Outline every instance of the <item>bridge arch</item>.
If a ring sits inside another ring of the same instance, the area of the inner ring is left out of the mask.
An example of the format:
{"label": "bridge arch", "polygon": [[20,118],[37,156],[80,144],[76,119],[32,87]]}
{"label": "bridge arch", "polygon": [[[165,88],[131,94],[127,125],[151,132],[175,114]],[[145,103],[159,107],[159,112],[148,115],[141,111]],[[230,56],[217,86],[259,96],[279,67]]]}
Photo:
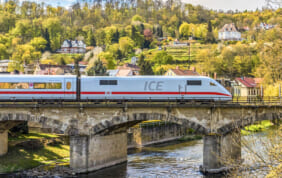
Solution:
{"label": "bridge arch", "polygon": [[73,132],[73,129],[68,127],[65,130],[64,127],[65,127],[62,121],[61,121],[57,119],[50,118],[40,115],[33,115],[28,113],[24,113],[18,112],[20,113],[0,113],[0,131],[3,130],[7,130],[16,125],[20,122],[23,121],[32,122],[37,123],[41,125],[41,128],[51,128],[53,133],[61,134],[65,134],[71,132]]}
{"label": "bridge arch", "polygon": [[124,130],[143,121],[156,120],[166,121],[169,122],[181,125],[185,127],[194,129],[196,133],[205,134],[209,134],[210,130],[199,123],[196,122],[185,118],[179,118],[173,115],[171,115],[167,116],[166,114],[156,113],[134,113],[132,114],[128,114],[120,116],[115,116],[108,120],[104,120],[93,126],[91,130],[91,135],[107,135],[111,133],[112,132],[118,131],[123,129]]}

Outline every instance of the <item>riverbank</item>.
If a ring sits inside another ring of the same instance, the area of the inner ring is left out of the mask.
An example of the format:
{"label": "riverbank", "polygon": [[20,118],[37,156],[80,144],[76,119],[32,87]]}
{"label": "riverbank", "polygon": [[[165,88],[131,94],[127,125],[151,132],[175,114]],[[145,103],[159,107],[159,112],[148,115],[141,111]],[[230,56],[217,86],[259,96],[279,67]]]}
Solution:
{"label": "riverbank", "polygon": [[28,134],[24,134],[14,137],[9,137],[9,152],[5,155],[0,157],[0,173],[5,173],[16,172],[37,167],[41,165],[50,165],[56,163],[65,163],[69,164],[70,149],[68,145],[64,145],[61,141],[57,140],[58,136],[51,134],[33,133]]}
{"label": "riverbank", "polygon": [[255,132],[261,132],[269,128],[274,125],[271,121],[267,120],[263,121],[260,121],[262,122],[252,125],[248,126],[241,130],[241,134],[244,135],[249,135]]}

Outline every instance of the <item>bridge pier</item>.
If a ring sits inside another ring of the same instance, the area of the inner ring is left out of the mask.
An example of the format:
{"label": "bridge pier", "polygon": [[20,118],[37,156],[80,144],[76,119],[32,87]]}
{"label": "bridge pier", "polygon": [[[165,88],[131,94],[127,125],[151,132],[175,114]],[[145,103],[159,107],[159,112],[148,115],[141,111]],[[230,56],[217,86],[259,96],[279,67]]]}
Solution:
{"label": "bridge pier", "polygon": [[8,154],[8,130],[4,130],[6,131],[0,132],[0,156],[2,156],[6,154],[7,152]]}
{"label": "bridge pier", "polygon": [[232,132],[226,135],[216,135],[218,134],[206,135],[204,138],[203,160],[203,166],[200,167],[200,171],[204,173],[205,174],[213,174],[226,172],[233,168],[237,165],[241,163],[241,135],[240,130]]}
{"label": "bridge pier", "polygon": [[70,167],[74,169],[77,173],[84,173],[93,171],[128,161],[127,160],[127,133],[125,132],[115,134],[103,136],[72,136],[70,139]]}

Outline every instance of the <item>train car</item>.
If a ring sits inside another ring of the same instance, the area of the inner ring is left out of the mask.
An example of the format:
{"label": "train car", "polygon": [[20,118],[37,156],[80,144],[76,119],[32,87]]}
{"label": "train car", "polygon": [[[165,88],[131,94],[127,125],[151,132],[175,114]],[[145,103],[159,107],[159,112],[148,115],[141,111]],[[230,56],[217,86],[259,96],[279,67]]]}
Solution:
{"label": "train car", "polygon": [[81,85],[80,98],[83,100],[101,100],[105,99],[114,100],[128,100],[132,101],[149,100],[200,100],[227,101],[232,99],[231,95],[224,87],[214,80],[210,78],[201,76],[176,76],[178,77],[170,76],[136,76],[132,77],[81,77]]}
{"label": "train car", "polygon": [[44,75],[40,76],[36,75],[0,75],[0,101],[8,101],[29,100],[27,101],[34,100],[75,100],[77,96],[76,97],[77,83],[77,76],[48,76]]}

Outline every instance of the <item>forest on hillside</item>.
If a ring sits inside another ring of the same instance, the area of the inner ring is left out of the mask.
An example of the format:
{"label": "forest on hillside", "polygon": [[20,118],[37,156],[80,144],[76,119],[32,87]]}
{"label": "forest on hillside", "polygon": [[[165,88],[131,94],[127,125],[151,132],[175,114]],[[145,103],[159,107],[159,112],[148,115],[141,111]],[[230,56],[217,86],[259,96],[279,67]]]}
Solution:
{"label": "forest on hillside", "polygon": [[[130,60],[134,55],[143,59],[139,63],[143,74],[162,74],[169,68],[174,68],[178,65],[182,68],[196,67],[199,72],[203,72],[211,76],[216,72],[219,76],[231,78],[244,76],[263,77],[266,83],[275,84],[282,80],[282,59],[281,55],[282,37],[281,25],[282,21],[282,9],[269,9],[239,12],[230,11],[226,12],[207,9],[203,7],[184,3],[179,0],[121,0],[94,0],[89,3],[75,3],[71,8],[46,6],[45,4],[26,1],[21,3],[12,0],[0,6],[0,59],[10,59],[14,61],[9,67],[10,71],[17,70],[22,71],[24,65],[36,63],[69,64],[80,58],[72,55],[55,54],[65,39],[76,40],[83,40],[88,46],[101,47],[102,51],[97,55],[92,53],[84,59],[89,62],[89,70],[94,64],[92,57],[99,58],[107,69],[112,69]],[[221,42],[217,40],[219,30],[227,23],[234,23],[242,35],[243,41]],[[172,49],[164,47],[172,43],[176,39],[190,43],[190,49]],[[261,23],[271,24],[274,28],[266,30],[258,28]]]}

